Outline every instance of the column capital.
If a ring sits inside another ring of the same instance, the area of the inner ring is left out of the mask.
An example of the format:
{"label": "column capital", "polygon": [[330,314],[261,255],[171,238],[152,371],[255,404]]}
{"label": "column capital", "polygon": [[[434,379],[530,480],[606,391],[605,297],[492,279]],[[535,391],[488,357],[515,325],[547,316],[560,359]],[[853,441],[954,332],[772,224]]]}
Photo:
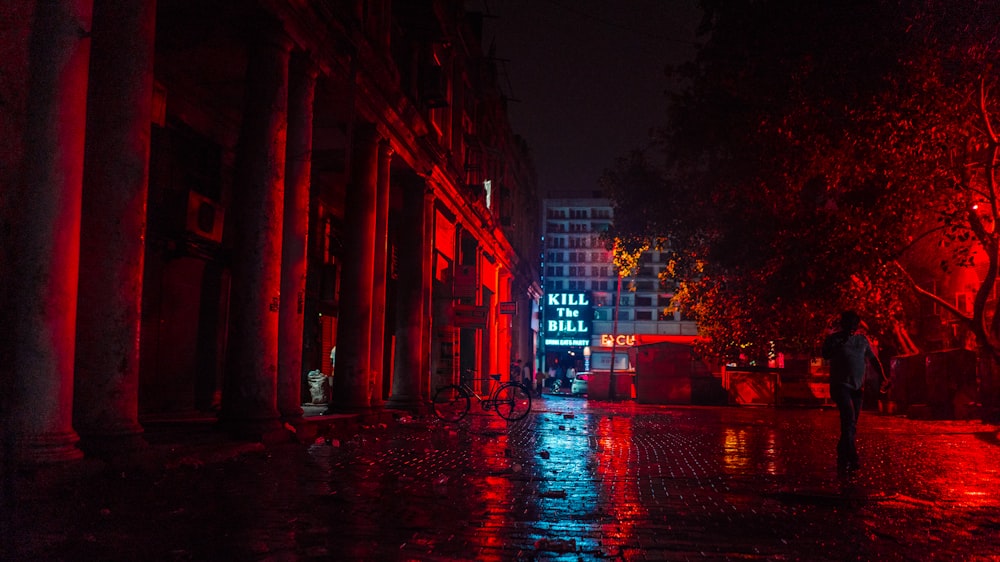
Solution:
{"label": "column capital", "polygon": [[310,80],[316,80],[320,72],[320,66],[315,57],[311,52],[303,50],[292,50],[292,60],[295,67],[304,77]]}
{"label": "column capital", "polygon": [[248,18],[242,29],[243,37],[249,46],[270,46],[277,50],[286,54],[291,53],[295,43],[284,27],[282,21],[267,15],[256,17]]}
{"label": "column capital", "polygon": [[383,137],[378,142],[379,146],[380,156],[387,157],[391,157],[395,154],[395,150],[392,145],[391,141],[388,139]]}

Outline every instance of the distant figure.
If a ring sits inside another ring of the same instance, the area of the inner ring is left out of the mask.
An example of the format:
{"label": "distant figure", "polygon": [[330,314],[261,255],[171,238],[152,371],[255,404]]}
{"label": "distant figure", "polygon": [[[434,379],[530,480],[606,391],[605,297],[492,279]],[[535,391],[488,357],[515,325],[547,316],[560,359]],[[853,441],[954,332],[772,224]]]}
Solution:
{"label": "distant figure", "polygon": [[533,386],[534,382],[533,381],[533,370],[531,366],[530,362],[525,362],[522,368],[520,381],[524,386],[530,390]]}
{"label": "distant figure", "polygon": [[538,369],[535,373],[535,388],[537,396],[541,398],[544,389],[546,378],[546,372],[542,369]]}
{"label": "distant figure", "polygon": [[822,352],[823,358],[830,362],[830,389],[831,397],[839,409],[841,434],[837,446],[838,470],[848,472],[857,470],[860,466],[856,446],[857,423],[862,407],[864,380],[867,360],[880,377],[882,390],[887,389],[888,379],[881,363],[873,351],[870,343],[866,336],[858,331],[862,321],[855,311],[846,311],[841,314],[839,331],[829,335],[824,342]]}
{"label": "distant figure", "polygon": [[510,382],[520,382],[522,370],[521,359],[517,358],[510,366],[509,378]]}

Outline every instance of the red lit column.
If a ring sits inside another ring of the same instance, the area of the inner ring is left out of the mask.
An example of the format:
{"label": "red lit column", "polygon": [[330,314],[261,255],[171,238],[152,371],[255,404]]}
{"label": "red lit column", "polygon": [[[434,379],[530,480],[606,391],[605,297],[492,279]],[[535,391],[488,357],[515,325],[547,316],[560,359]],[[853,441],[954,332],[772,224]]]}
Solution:
{"label": "red lit column", "polygon": [[317,70],[305,55],[295,55],[291,61],[289,92],[287,154],[285,185],[281,294],[279,321],[279,351],[278,402],[280,414],[286,420],[300,418],[303,412],[301,404],[303,334],[311,162],[313,108]]}
{"label": "red lit column", "polygon": [[384,353],[386,298],[387,252],[387,233],[389,206],[390,166],[393,150],[388,140],[382,140],[379,144],[374,257],[374,274],[372,288],[373,308],[370,363],[371,362],[372,379],[371,406],[376,407],[383,405]]}
{"label": "red lit column", "polygon": [[99,453],[143,447],[138,418],[139,341],[150,142],[150,120],[153,90],[153,50],[155,27],[155,2],[134,2],[126,0],[96,0],[95,5],[88,97],[87,124],[82,210],[82,236],[77,326],[74,404],[74,425],[82,439],[81,448]]}
{"label": "red lit column", "polygon": [[18,459],[28,464],[76,459],[83,455],[76,447],[78,437],[72,425],[73,383],[80,238],[80,226],[87,84],[92,0],[51,1],[35,8],[28,43],[28,89],[21,185],[12,198],[11,228],[14,247],[11,280],[14,317],[8,326],[14,350],[10,370],[13,376],[7,423],[16,436]]}
{"label": "red lit column", "polygon": [[256,36],[249,45],[242,121],[236,154],[232,211],[234,238],[227,360],[220,418],[234,432],[256,438],[280,428],[277,399],[278,326],[281,265],[288,88],[288,68],[291,43],[278,28],[278,23],[264,23],[274,27]]}
{"label": "red lit column", "polygon": [[391,395],[387,403],[391,407],[414,409],[419,407],[422,402],[420,398],[421,370],[424,364],[423,347],[424,316],[425,312],[422,283],[424,220],[424,194],[427,189],[424,180],[403,186],[403,205],[399,231],[398,257],[399,263],[397,302],[395,356]]}
{"label": "red lit column", "polygon": [[433,341],[433,265],[435,249],[434,245],[435,225],[435,197],[432,188],[428,185],[424,192],[423,205],[423,228],[421,256],[421,298],[423,305],[421,352],[420,382],[420,397],[430,400],[431,357]]}
{"label": "red lit column", "polygon": [[361,124],[355,128],[350,183],[347,187],[345,206],[345,261],[341,282],[338,311],[336,372],[333,381],[332,406],[341,410],[367,409],[370,405],[371,367],[371,347],[374,261],[378,162],[378,134],[373,124]]}

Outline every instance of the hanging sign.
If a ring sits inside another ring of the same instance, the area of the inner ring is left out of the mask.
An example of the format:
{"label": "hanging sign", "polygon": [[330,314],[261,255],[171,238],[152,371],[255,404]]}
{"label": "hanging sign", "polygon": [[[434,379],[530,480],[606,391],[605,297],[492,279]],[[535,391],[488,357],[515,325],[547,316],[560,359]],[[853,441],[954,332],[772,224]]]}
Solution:
{"label": "hanging sign", "polygon": [[489,315],[488,307],[482,306],[458,304],[453,304],[454,322],[455,326],[463,328],[470,328],[485,329],[487,326],[487,322]]}

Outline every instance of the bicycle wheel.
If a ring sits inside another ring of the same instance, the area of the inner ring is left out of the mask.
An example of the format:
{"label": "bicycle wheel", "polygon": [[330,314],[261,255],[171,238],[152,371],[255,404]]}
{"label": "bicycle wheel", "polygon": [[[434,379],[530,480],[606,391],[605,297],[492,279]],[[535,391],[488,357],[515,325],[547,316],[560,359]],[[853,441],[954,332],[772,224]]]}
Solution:
{"label": "bicycle wheel", "polygon": [[451,422],[456,422],[465,417],[470,408],[470,398],[467,392],[459,386],[455,385],[449,385],[440,388],[434,395],[432,403],[434,413],[440,420]]}
{"label": "bicycle wheel", "polygon": [[507,382],[501,385],[494,393],[492,400],[498,414],[503,418],[510,421],[516,421],[522,419],[530,412],[532,399],[530,391],[524,386],[518,383]]}

